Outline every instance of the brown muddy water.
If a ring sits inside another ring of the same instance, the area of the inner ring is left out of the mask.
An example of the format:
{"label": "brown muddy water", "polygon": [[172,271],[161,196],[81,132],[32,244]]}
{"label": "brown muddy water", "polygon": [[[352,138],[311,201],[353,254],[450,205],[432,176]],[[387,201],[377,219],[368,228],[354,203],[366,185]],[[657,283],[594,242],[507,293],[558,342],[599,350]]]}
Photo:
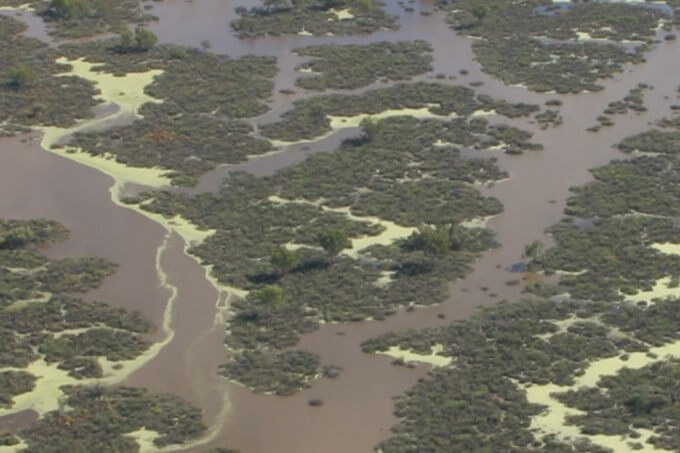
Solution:
{"label": "brown muddy water", "polygon": [[[322,43],[364,43],[386,40],[426,39],[434,46],[434,72],[419,79],[433,79],[436,72],[457,77],[449,83],[485,82],[477,91],[516,102],[542,103],[556,97],[564,102],[560,110],[565,122],[561,127],[541,130],[528,119],[504,121],[535,132],[534,140],[544,145],[546,150],[515,157],[490,151],[469,151],[468,155],[496,157],[511,179],[481,189],[487,195],[499,198],[506,210],[487,224],[496,232],[501,246],[478,259],[470,276],[451,285],[451,299],[443,305],[399,313],[385,321],[324,326],[316,332],[302,337],[301,348],[320,354],[324,363],[340,366],[345,371],[336,379],[318,380],[311,388],[289,398],[255,395],[243,387],[218,379],[215,368],[226,359],[221,315],[217,309],[218,294],[205,277],[203,269],[185,253],[182,239],[174,234],[160,252],[160,267],[177,292],[172,311],[173,339],[158,356],[129,378],[126,383],[174,393],[202,406],[212,427],[206,442],[184,451],[201,451],[213,446],[236,448],[246,453],[325,453],[370,452],[378,442],[388,437],[395,422],[392,398],[415,384],[427,371],[425,364],[414,369],[392,366],[390,358],[361,353],[360,342],[393,329],[435,326],[468,316],[479,306],[521,296],[521,286],[506,286],[506,282],[522,277],[505,269],[520,259],[525,245],[538,238],[550,243],[543,230],[559,221],[571,187],[592,179],[588,169],[622,156],[612,147],[622,138],[645,129],[648,123],[670,114],[669,106],[676,102],[677,80],[667,75],[679,73],[678,44],[664,42],[648,55],[646,64],[626,68],[625,72],[606,82],[604,92],[567,96],[531,93],[520,87],[507,87],[482,73],[472,54],[471,41],[452,32],[437,14],[422,16],[418,10],[433,10],[433,1],[421,1],[414,13],[406,13],[392,1],[390,11],[401,16],[401,30],[357,37],[299,37],[237,40],[228,28],[236,2],[220,0],[168,0],[155,4],[152,12],[161,19],[150,26],[162,41],[199,47],[202,40],[210,41],[214,52],[237,57],[248,54],[273,55],[279,59],[280,70],[270,112],[254,121],[259,124],[274,121],[298,99],[314,94],[297,88],[294,95],[280,95],[277,90],[294,87],[296,68],[303,60],[292,53],[293,48]],[[155,261],[167,233],[163,227],[137,213],[112,203],[109,189],[113,180],[99,172],[41,150],[37,134],[0,140],[0,217],[46,217],[62,222],[73,231],[70,240],[51,249],[54,256],[87,255],[102,256],[121,264],[117,274],[87,296],[140,312],[160,326],[171,291],[162,287]],[[299,161],[314,152],[330,151],[356,130],[343,130],[315,143],[293,146],[280,152],[236,167],[262,176]],[[615,116],[616,125],[596,133],[585,132],[610,102],[621,99],[641,81],[655,87],[644,95],[648,113]],[[228,169],[214,171],[201,182],[200,189],[215,189]],[[0,426],[11,428],[30,421],[30,413],[0,419]],[[323,407],[309,407],[307,401],[317,398],[324,401]],[[239,2],[249,7],[257,2],[251,0]],[[470,71],[466,77],[459,74],[461,68]]]}

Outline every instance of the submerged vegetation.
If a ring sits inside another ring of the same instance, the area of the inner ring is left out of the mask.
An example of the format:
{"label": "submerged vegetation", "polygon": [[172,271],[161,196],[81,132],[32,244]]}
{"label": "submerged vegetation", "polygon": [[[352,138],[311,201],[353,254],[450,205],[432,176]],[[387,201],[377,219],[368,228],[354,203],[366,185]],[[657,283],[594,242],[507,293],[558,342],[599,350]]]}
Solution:
{"label": "submerged vegetation", "polygon": [[481,4],[479,0],[443,1],[439,3],[449,11],[448,19],[453,28],[465,34],[479,38],[473,45],[476,56],[485,71],[507,84],[522,84],[534,91],[566,93],[601,90],[600,80],[622,71],[625,64],[642,62],[650,41],[655,37],[657,25],[670,18],[657,10],[636,5],[614,2],[588,2],[570,3],[563,7],[554,7],[547,2],[538,0],[519,2],[508,0],[488,0]]}
{"label": "submerged vegetation", "polygon": [[[673,296],[677,286],[680,255],[675,252],[680,236],[677,221],[680,199],[676,195],[678,156],[668,140],[655,138],[677,133],[673,120],[665,120],[663,130],[656,129],[625,139],[619,147],[626,152],[637,150],[651,154],[609,164],[593,170],[595,181],[573,189],[563,221],[549,229],[556,244],[543,252],[540,241],[527,247],[528,271],[534,276],[527,287],[533,294],[527,299],[483,309],[469,320],[457,321],[445,327],[389,333],[363,343],[365,352],[382,352],[394,347],[426,355],[436,352],[452,359],[452,365],[437,368],[399,399],[395,413],[402,419],[394,429],[393,437],[378,446],[385,453],[462,450],[466,451],[607,452],[642,449],[649,446],[680,451],[680,435],[675,422],[678,361],[668,361],[664,354],[680,355],[680,332],[677,328],[680,300]],[[541,278],[557,272],[556,281]]]}
{"label": "submerged vegetation", "polygon": [[[504,101],[498,101],[483,95],[476,97],[473,89],[466,87],[423,82],[400,84],[393,87],[376,89],[357,95],[329,95],[319,96],[295,102],[293,108],[282,115],[282,121],[261,126],[262,134],[271,139],[287,141],[310,140],[332,131],[331,117],[355,117],[363,115],[379,115],[390,111],[396,115],[427,115],[453,118],[457,117],[466,118],[478,111],[493,111],[503,116],[512,117],[525,116],[535,112],[540,108],[536,105],[524,104],[511,104]],[[483,124],[483,118],[469,121],[470,128]],[[415,114],[412,109],[420,109]],[[453,141],[462,145],[468,144]],[[347,122],[353,118],[346,118]]]}
{"label": "submerged vegetation", "polygon": [[117,361],[133,359],[147,349],[149,345],[142,335],[150,330],[150,325],[134,314],[99,303],[87,302],[65,295],[77,292],[84,292],[99,285],[102,280],[113,273],[114,266],[105,260],[92,258],[49,260],[40,252],[40,247],[63,238],[66,233],[59,225],[46,221],[0,221],[0,256],[3,266],[0,270],[0,329],[4,338],[0,366],[25,368],[38,359],[48,364],[55,364],[75,378],[102,377],[102,370],[97,358]]}
{"label": "submerged vegetation", "polygon": [[174,396],[165,394],[151,394],[142,389],[126,387],[70,386],[64,388],[66,409],[50,412],[19,434],[28,445],[22,451],[28,453],[57,453],[67,451],[97,451],[103,448],[111,451],[130,452],[139,451],[139,445],[133,435],[140,430],[148,430],[154,433],[152,444],[157,448],[183,443],[198,437],[207,429],[202,421],[201,411]]}
{"label": "submerged vegetation", "polygon": [[604,377],[598,382],[596,387],[589,387],[556,395],[565,404],[583,411],[584,415],[576,415],[568,418],[569,423],[578,425],[584,433],[628,436],[634,439],[636,435],[636,429],[649,429],[655,432],[648,442],[658,448],[674,451],[680,450],[680,431],[678,425],[678,380],[680,376],[680,362],[676,359],[651,364],[638,370],[623,369],[618,375]]}
{"label": "submerged vegetation", "polygon": [[[45,247],[66,238],[69,232],[59,224],[46,220],[0,220],[0,409],[11,410],[15,405],[15,399],[36,390],[46,380],[54,379],[49,373],[67,372],[60,390],[66,395],[64,401],[51,401],[56,395],[40,394],[41,404],[60,409],[48,412],[27,428],[15,433],[27,446],[19,451],[32,452],[92,451],[104,444],[117,451],[138,451],[139,445],[129,434],[143,428],[155,431],[158,435],[153,442],[158,446],[178,444],[197,437],[205,430],[199,410],[170,395],[152,395],[141,389],[91,386],[96,378],[106,377],[104,369],[138,357],[151,346],[145,335],[151,330],[151,325],[133,313],[98,302],[89,302],[70,296],[96,287],[116,269],[113,264],[99,258],[70,258],[59,260],[48,259],[44,254]],[[4,445],[18,442],[15,437],[2,436]]]}
{"label": "submerged vegetation", "polygon": [[[170,217],[180,215],[203,229],[216,230],[204,242],[191,250],[222,284],[251,291],[244,299],[232,302],[226,344],[237,356],[221,370],[227,376],[261,392],[287,393],[306,384],[312,376],[321,374],[318,364],[291,354],[300,334],[315,330],[321,322],[341,322],[380,319],[409,304],[436,303],[444,300],[448,281],[465,275],[475,257],[495,244],[489,230],[462,226],[464,221],[500,213],[500,202],[481,196],[474,184],[498,180],[505,176],[491,160],[463,158],[456,146],[472,146],[490,140],[485,134],[507,135],[481,118],[421,119],[405,116],[362,122],[363,136],[346,142],[335,152],[317,154],[270,177],[257,178],[243,174],[232,174],[218,194],[181,195],[168,192],[157,193],[141,207]],[[437,225],[435,244],[430,247],[432,235],[424,225]],[[467,114],[474,112],[476,104],[468,106]],[[291,376],[287,369],[297,370]]]}
{"label": "submerged vegetation", "polygon": [[[590,365],[600,359],[647,351],[654,346],[680,340],[680,336],[673,325],[678,321],[677,300],[659,302],[645,310],[634,305],[616,306],[606,303],[534,299],[513,303],[504,303],[483,310],[470,320],[457,322],[442,328],[394,333],[366,342],[363,347],[366,352],[382,351],[394,345],[428,355],[434,345],[444,345],[441,354],[453,358],[453,366],[434,369],[429,375],[398,400],[396,411],[402,422],[394,428],[394,436],[379,446],[385,453],[462,450],[466,451],[607,452],[611,450],[584,440],[562,438],[559,434],[535,429],[532,423],[546,408],[527,399],[526,389],[551,383],[569,388]],[[598,404],[588,397],[583,410],[597,410]],[[632,434],[645,424],[630,428]]]}
{"label": "submerged vegetation", "polygon": [[0,15],[0,59],[2,63],[0,70],[0,135],[7,135],[25,131],[31,126],[39,124],[45,125],[70,126],[77,120],[92,116],[91,109],[96,103],[94,99],[95,91],[91,83],[80,78],[71,76],[58,76],[69,70],[68,66],[57,64],[51,52],[43,42],[21,35],[26,26],[14,19]]}
{"label": "submerged vegetation", "polygon": [[382,29],[394,29],[398,27],[397,18],[389,15],[383,10],[378,0],[263,0],[263,6],[249,9],[242,7],[238,9],[242,16],[231,24],[233,28],[241,38],[253,38],[266,35],[275,36],[295,34],[326,35],[346,35],[362,33],[369,33]]}
{"label": "submerged vegetation", "polygon": [[46,22],[48,31],[51,35],[61,38],[81,38],[94,36],[107,32],[117,32],[129,23],[139,23],[154,19],[153,16],[141,14],[142,4],[140,0],[6,0],[0,0],[0,6],[20,7],[26,5],[34,10]]}
{"label": "submerged vegetation", "polygon": [[425,41],[404,41],[396,43],[381,42],[364,45],[337,45],[312,46],[294,50],[298,55],[306,57],[314,57],[311,61],[300,66],[298,70],[313,73],[300,78],[295,82],[298,86],[308,89],[321,91],[328,89],[356,89],[370,84],[377,81],[403,81],[432,70],[431,45]]}
{"label": "submerged vegetation", "polygon": [[160,46],[144,54],[124,52],[120,54],[116,42],[106,41],[83,46],[66,47],[65,52],[72,58],[84,57],[94,63],[102,63],[97,69],[119,74],[157,69],[163,70],[146,89],[146,93],[158,100],[143,105],[138,113],[144,117],[129,125],[111,128],[102,131],[78,133],[67,145],[97,156],[113,156],[118,162],[135,167],[158,167],[167,170],[174,184],[191,186],[195,184],[199,176],[218,165],[243,161],[247,156],[264,153],[271,149],[269,142],[254,136],[253,127],[240,119],[265,113],[267,108],[263,101],[271,95],[273,88],[272,78],[276,73],[276,59],[269,57],[246,57],[236,60],[172,46]]}

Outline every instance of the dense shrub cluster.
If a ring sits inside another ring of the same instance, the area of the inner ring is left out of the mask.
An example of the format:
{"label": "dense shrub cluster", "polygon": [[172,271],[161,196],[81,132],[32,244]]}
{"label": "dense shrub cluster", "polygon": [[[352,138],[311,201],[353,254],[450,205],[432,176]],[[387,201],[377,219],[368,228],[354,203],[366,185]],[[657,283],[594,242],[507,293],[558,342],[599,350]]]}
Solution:
{"label": "dense shrub cluster", "polygon": [[680,363],[676,360],[655,363],[637,370],[624,369],[617,375],[603,377],[595,387],[590,387],[556,395],[559,399],[570,406],[584,411],[585,415],[572,416],[568,419],[570,423],[578,425],[585,434],[622,435],[636,437],[635,428],[653,429],[654,433],[649,442],[658,448],[674,451],[680,450],[680,428],[678,424],[678,384],[680,376]]}
{"label": "dense shrub cluster", "polygon": [[256,351],[248,351],[238,354],[228,363],[221,367],[220,373],[233,380],[243,383],[256,392],[265,393],[272,393],[278,395],[289,395],[295,393],[306,386],[320,371],[320,365],[318,357],[313,354],[302,351],[268,352]]}
{"label": "dense shrub cluster", "polygon": [[315,138],[331,130],[329,116],[353,116],[363,114],[376,114],[389,110],[426,108],[434,115],[456,115],[460,117],[466,117],[478,110],[495,110],[498,114],[509,117],[516,117],[528,115],[538,110],[538,106],[526,104],[510,104],[505,101],[498,101],[484,95],[476,97],[473,89],[462,86],[452,86],[436,83],[418,82],[409,84],[400,84],[393,87],[377,89],[356,95],[331,95],[319,96],[295,102],[294,108],[284,113],[281,121],[264,125],[261,129],[264,136],[276,140],[293,141]]}
{"label": "dense shrub cluster", "polygon": [[240,8],[241,17],[232,23],[232,27],[241,38],[253,38],[265,35],[276,36],[303,33],[309,33],[313,35],[325,35],[329,33],[335,35],[345,35],[374,32],[380,29],[394,29],[398,27],[397,18],[389,15],[381,8],[377,0],[309,0],[288,2],[279,0],[263,0],[263,7],[255,7],[250,9]]}
{"label": "dense shrub cluster", "polygon": [[[481,4],[476,0],[451,1],[441,0],[440,5],[449,11],[448,20],[454,28],[466,34],[481,38],[472,45],[483,70],[509,84],[525,84],[530,90],[569,93],[602,90],[598,81],[622,70],[624,64],[644,62],[643,54],[648,48],[647,42],[654,38],[659,20],[666,17],[659,11],[634,5],[609,2],[583,2],[549,11],[550,3],[540,0],[517,2],[506,0],[488,0]],[[631,51],[619,42],[633,39],[642,42]],[[587,34],[585,38],[579,38],[578,32]]]}
{"label": "dense shrub cluster", "polygon": [[55,37],[66,38],[85,38],[108,32],[116,32],[129,23],[138,23],[155,19],[155,17],[141,13],[142,5],[140,0],[0,0],[0,6],[18,7],[23,5],[27,5],[34,9],[48,25],[48,32]]}
{"label": "dense shrub cluster", "polygon": [[[45,246],[68,237],[68,231],[57,223],[45,220],[0,220],[0,407],[11,409],[14,404],[13,397],[32,391],[37,380],[49,377],[33,375],[22,369],[41,359],[48,365],[54,364],[76,379],[102,378],[101,358],[114,362],[134,359],[150,347],[146,336],[152,326],[136,314],[98,302],[88,302],[66,295],[89,290],[96,287],[115,270],[115,265],[99,258],[69,258],[51,261],[44,254]],[[59,410],[48,413],[16,435],[28,446],[20,451],[41,453],[71,451],[139,451],[137,441],[125,435],[144,428],[160,433],[154,442],[158,447],[181,443],[199,436],[205,430],[199,410],[171,395],[152,395],[139,388],[62,387],[67,396]],[[0,445],[14,445],[19,441],[15,435],[4,433],[0,437]]]}
{"label": "dense shrub cluster", "polygon": [[162,101],[162,104],[148,103],[139,110],[143,118],[130,125],[98,131],[76,134],[69,144],[93,155],[112,155],[119,162],[136,167],[159,167],[167,170],[174,183],[180,185],[194,185],[200,175],[220,164],[241,162],[248,156],[264,153],[271,149],[269,142],[255,137],[252,126],[238,119],[258,115],[268,111],[263,101],[271,95],[273,88],[272,78],[276,73],[276,59],[269,57],[246,57],[236,60],[174,47],[163,47],[153,50],[143,57],[136,54],[119,54],[110,42],[68,47],[65,51],[72,57],[85,57],[90,61],[102,64],[98,69],[120,73],[161,68],[163,72],[146,89],[147,93]]}
{"label": "dense shrub cluster", "polygon": [[295,83],[301,87],[314,90],[339,89],[356,89],[370,84],[377,81],[403,81],[432,70],[431,45],[425,41],[403,41],[395,43],[381,42],[364,45],[336,45],[312,46],[294,50],[299,56],[314,57],[312,61],[301,65],[298,69],[309,70],[315,73],[298,79]]}
{"label": "dense shrub cluster", "polygon": [[[98,258],[68,258],[60,260],[48,260],[42,249],[47,244],[64,239],[68,233],[61,225],[45,220],[16,221],[12,220],[0,220],[0,331],[2,338],[0,345],[0,366],[23,368],[39,358],[51,363],[57,362],[60,368],[69,370],[71,375],[80,378],[101,376],[101,369],[96,359],[101,356],[116,361],[132,359],[147,349],[149,343],[142,337],[151,327],[135,313],[131,314],[98,302],[87,302],[63,295],[67,293],[85,292],[100,285],[103,279],[112,274],[115,268],[113,264]],[[77,333],[67,333],[75,329]]]}
{"label": "dense shrub cluster", "polygon": [[174,444],[180,444],[200,436],[205,430],[200,411],[174,396],[165,394],[151,394],[142,389],[125,387],[69,386],[64,388],[67,397],[65,403],[67,409],[50,412],[19,434],[29,445],[22,451],[28,453],[57,453],[65,451],[106,451],[135,452],[139,451],[139,446],[135,440],[126,435],[144,428],[159,433],[153,441],[155,446],[162,447]]}
{"label": "dense shrub cluster", "polygon": [[[520,130],[489,125],[486,120],[461,118],[448,120],[397,117],[362,123],[363,135],[342,145],[336,152],[316,154],[294,166],[280,170],[271,177],[257,178],[243,174],[232,174],[218,194],[183,195],[169,192],[158,193],[142,207],[169,216],[180,214],[200,227],[217,231],[192,250],[223,284],[251,290],[245,299],[232,302],[226,345],[238,354],[223,370],[231,378],[262,391],[289,392],[277,386],[287,382],[275,368],[270,370],[272,382],[263,385],[257,376],[268,374],[259,370],[281,360],[281,351],[296,345],[300,334],[316,329],[320,322],[340,322],[381,319],[402,305],[440,303],[447,295],[446,286],[450,280],[465,275],[475,257],[495,244],[489,230],[461,227],[463,221],[500,212],[502,206],[495,200],[482,197],[473,184],[505,177],[492,160],[463,158],[455,145],[440,145],[444,142],[485,148],[499,137],[518,146],[531,146]],[[341,253],[346,244],[336,248],[321,240],[330,231],[339,233],[354,241],[386,232],[383,220],[416,229],[425,224],[438,224],[446,246],[431,254],[431,248],[418,246],[417,235],[428,233],[426,228],[412,237]],[[283,255],[281,248],[293,250]]]}
{"label": "dense shrub cluster", "polygon": [[0,136],[26,131],[32,125],[47,125],[70,126],[77,120],[92,116],[91,109],[96,103],[94,99],[95,91],[91,83],[80,78],[71,76],[54,77],[58,74],[68,70],[67,66],[55,63],[54,56],[44,43],[36,39],[27,37],[22,34],[26,26],[12,18],[0,15],[0,85]]}

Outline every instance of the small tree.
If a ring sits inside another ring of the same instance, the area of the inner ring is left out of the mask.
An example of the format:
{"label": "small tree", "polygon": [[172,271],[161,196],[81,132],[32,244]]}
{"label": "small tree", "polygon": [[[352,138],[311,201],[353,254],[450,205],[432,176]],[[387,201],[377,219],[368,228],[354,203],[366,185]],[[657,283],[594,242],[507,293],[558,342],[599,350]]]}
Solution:
{"label": "small tree", "polygon": [[332,259],[344,250],[352,248],[352,242],[343,231],[332,229],[319,233],[317,240],[319,244]]}
{"label": "small tree", "polygon": [[419,250],[432,259],[445,256],[449,251],[451,247],[449,232],[441,229],[436,229],[429,227],[423,227],[417,232],[412,233],[407,239],[405,247],[411,250]]}
{"label": "small tree", "polygon": [[537,240],[525,246],[524,255],[527,258],[534,260],[541,254],[545,246],[543,242],[539,240]]}
{"label": "small tree", "polygon": [[37,75],[33,69],[28,66],[24,65],[19,65],[12,68],[8,71],[9,85],[15,88],[24,88],[28,86],[33,85],[37,80]]}
{"label": "small tree", "polygon": [[155,46],[158,40],[157,36],[149,30],[140,26],[136,27],[134,36],[137,49],[140,50],[147,50]]}
{"label": "small tree", "polygon": [[270,258],[270,262],[278,271],[279,275],[283,275],[288,272],[296,266],[298,262],[298,258],[295,252],[290,250],[285,247],[279,247],[273,251]]}
{"label": "small tree", "polygon": [[487,5],[476,5],[471,11],[473,15],[477,20],[479,22],[480,22],[491,12],[491,8]]}
{"label": "small tree", "polygon": [[357,6],[360,11],[364,12],[368,12],[374,9],[376,7],[375,6],[372,0],[358,0]]}
{"label": "small tree", "polygon": [[270,327],[273,319],[273,312],[280,309],[284,306],[283,291],[279,286],[272,285],[268,285],[256,292],[256,297],[260,304],[261,304],[266,308],[267,314],[267,322]]}
{"label": "small tree", "polygon": [[202,40],[200,44],[202,49],[206,54],[212,47],[212,43],[208,40]]}
{"label": "small tree", "polygon": [[364,140],[368,142],[372,141],[373,139],[378,133],[380,129],[379,123],[374,120],[370,117],[365,117],[360,123],[360,127],[364,135]]}
{"label": "small tree", "polygon": [[87,0],[51,0],[48,8],[47,13],[53,16],[61,18],[67,18],[78,17],[85,14],[90,11],[90,6]]}
{"label": "small tree", "polygon": [[283,298],[283,291],[280,287],[273,285],[268,285],[260,289],[257,293],[257,297],[260,302],[268,306],[277,306],[282,302]]}
{"label": "small tree", "polygon": [[123,29],[120,34],[120,45],[122,49],[132,49],[135,45],[135,37],[132,31],[128,29]]}

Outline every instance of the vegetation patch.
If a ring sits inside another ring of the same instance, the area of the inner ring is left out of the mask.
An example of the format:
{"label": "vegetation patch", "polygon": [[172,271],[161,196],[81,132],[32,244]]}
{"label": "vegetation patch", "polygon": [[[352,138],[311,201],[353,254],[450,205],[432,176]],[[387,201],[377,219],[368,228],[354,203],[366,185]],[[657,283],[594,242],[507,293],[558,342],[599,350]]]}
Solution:
{"label": "vegetation patch", "polygon": [[[43,253],[48,245],[65,239],[69,233],[64,227],[52,221],[38,220],[0,220],[0,408],[11,410],[15,405],[14,399],[33,391],[40,392],[41,383],[52,378],[42,374],[42,369],[56,367],[47,371],[64,370],[74,381],[81,380],[88,384],[103,376],[103,365],[134,359],[147,350],[150,345],[146,337],[152,326],[138,315],[98,302],[88,302],[66,295],[86,291],[99,286],[102,280],[113,273],[116,266],[102,259],[92,258],[50,260]],[[63,385],[60,389],[64,395],[64,400],[43,403],[60,409],[45,413],[27,428],[17,433],[0,435],[0,445],[16,445],[20,440],[27,445],[19,451],[42,453],[70,451],[96,451],[102,448],[114,451],[139,451],[139,446],[133,435],[140,429],[150,430],[158,434],[152,441],[158,447],[182,443],[200,436],[205,430],[199,410],[171,395],[152,395],[138,388]],[[40,398],[54,398],[49,393]]]}
{"label": "vegetation patch", "polygon": [[331,131],[331,117],[356,117],[362,115],[377,115],[391,113],[398,115],[402,109],[404,115],[413,115],[412,110],[420,109],[420,114],[447,117],[455,116],[466,117],[477,111],[488,111],[495,110],[498,114],[510,117],[516,117],[528,115],[538,110],[538,106],[526,104],[510,104],[505,101],[498,101],[486,96],[476,97],[473,89],[467,87],[421,82],[407,84],[401,84],[388,88],[375,89],[359,95],[330,95],[320,96],[295,102],[293,108],[282,115],[282,121],[261,126],[261,133],[268,138],[290,142],[313,139]]}
{"label": "vegetation patch", "polygon": [[95,68],[106,72],[123,73],[160,69],[164,71],[144,91],[163,103],[146,103],[138,112],[144,117],[130,125],[98,131],[77,133],[68,145],[97,156],[113,156],[118,162],[135,167],[159,167],[167,170],[175,185],[195,185],[199,176],[218,165],[243,161],[248,156],[264,153],[272,149],[268,141],[255,137],[252,126],[238,119],[258,115],[268,111],[263,101],[271,95],[273,88],[272,78],[276,73],[276,60],[269,57],[246,57],[236,60],[177,47],[158,47],[145,52],[120,52],[116,40],[82,46],[65,47],[65,51],[70,58],[85,58],[89,61],[102,64]]}
{"label": "vegetation patch", "polygon": [[63,409],[50,412],[18,434],[27,443],[27,447],[20,451],[28,453],[54,453],[66,451],[98,451],[103,444],[108,451],[139,451],[139,446],[134,437],[135,432],[144,429],[158,434],[153,440],[153,445],[158,448],[176,444],[181,444],[200,436],[206,428],[202,421],[200,410],[174,396],[166,394],[152,394],[142,389],[126,387],[71,386],[64,388],[66,396]]}
{"label": "vegetation patch", "polygon": [[242,7],[237,10],[242,16],[233,22],[232,27],[241,38],[253,38],[266,35],[275,36],[295,34],[324,35],[347,35],[369,33],[382,29],[394,29],[398,28],[397,18],[387,14],[376,0],[263,0],[262,6],[249,9]]}
{"label": "vegetation patch", "polygon": [[[673,188],[677,162],[675,152],[663,147],[658,155],[642,156],[626,161],[615,161],[593,171],[595,181],[574,189],[564,220],[550,229],[556,244],[543,252],[540,241],[528,245],[531,298],[483,309],[470,319],[439,328],[393,332],[363,343],[365,352],[384,352],[396,347],[428,356],[436,346],[440,355],[451,358],[451,366],[437,368],[399,399],[395,411],[402,421],[393,428],[393,437],[378,446],[384,453],[459,450],[463,451],[610,452],[651,446],[680,452],[675,416],[674,388],[679,362],[664,359],[663,354],[677,355],[680,342],[678,299],[656,295],[660,280],[677,287],[679,256],[673,252],[680,239],[676,213],[679,204]],[[638,136],[624,140],[625,148],[631,151],[653,141]],[[542,274],[560,273],[556,285],[542,282]],[[673,124],[667,120],[663,133],[674,133]]]}
{"label": "vegetation patch", "polygon": [[8,16],[0,16],[0,59],[3,63],[0,69],[0,135],[11,135],[29,130],[30,126],[45,125],[66,127],[74,124],[76,120],[91,117],[91,108],[96,104],[94,97],[96,93],[91,83],[80,78],[72,76],[58,76],[69,70],[68,66],[55,63],[52,53],[45,44],[36,39],[25,37],[22,33],[27,26]]}
{"label": "vegetation patch", "polygon": [[476,0],[446,1],[439,2],[444,9],[448,9],[448,20],[454,28],[462,33],[479,38],[472,46],[484,71],[510,85],[521,84],[532,90],[541,92],[576,93],[583,91],[597,91],[602,89],[599,81],[623,70],[624,64],[644,62],[644,52],[649,49],[648,41],[654,39],[660,21],[668,19],[663,13],[655,9],[617,2],[590,2],[569,4],[564,8],[550,9],[550,2],[535,0],[520,2],[505,0],[488,0],[482,3]]}
{"label": "vegetation patch", "polygon": [[307,387],[309,382],[320,372],[320,364],[317,355],[302,351],[290,351],[267,353],[259,351],[241,352],[229,362],[221,367],[220,373],[229,378],[245,385],[255,392],[262,393],[272,393],[278,395],[288,395],[293,394],[303,388]]}
{"label": "vegetation patch", "polygon": [[13,405],[12,397],[28,392],[30,392],[34,387],[36,377],[29,373],[22,371],[2,371],[0,374],[0,407],[7,408]]}
{"label": "vegetation patch", "polygon": [[482,197],[473,184],[505,178],[491,159],[465,159],[454,145],[440,146],[441,142],[465,143],[469,147],[492,139],[485,135],[496,129],[483,119],[421,120],[411,117],[396,117],[362,123],[363,136],[347,142],[334,152],[316,154],[297,165],[281,170],[270,177],[257,178],[243,174],[231,174],[220,193],[190,196],[167,192],[154,193],[141,207],[170,217],[180,215],[203,229],[216,230],[214,234],[191,250],[222,284],[251,291],[245,298],[232,302],[226,343],[236,356],[222,369],[225,375],[262,392],[287,392],[318,373],[318,363],[292,381],[270,367],[284,359],[281,351],[289,353],[303,333],[314,331],[321,322],[343,322],[383,318],[403,305],[439,303],[447,296],[447,282],[466,274],[475,257],[495,244],[490,231],[462,226],[464,221],[499,213],[502,207],[496,200]]}
{"label": "vegetation patch", "polygon": [[298,67],[299,71],[314,73],[300,78],[296,81],[297,85],[303,88],[322,91],[328,89],[357,89],[378,81],[403,81],[432,70],[431,45],[425,41],[403,41],[395,43],[381,42],[364,45],[337,45],[312,46],[294,50],[299,56],[314,57],[312,61]]}
{"label": "vegetation patch", "polygon": [[604,377],[594,386],[556,395],[559,400],[570,406],[583,411],[585,415],[569,416],[568,422],[579,426],[584,433],[628,436],[636,438],[636,430],[641,428],[651,430],[653,434],[648,440],[654,447],[674,451],[680,450],[680,428],[677,424],[678,417],[677,392],[678,376],[680,372],[680,363],[677,359],[657,363],[635,370],[623,368],[617,375]]}
{"label": "vegetation patch", "polygon": [[[2,266],[0,270],[0,330],[3,340],[0,349],[0,367],[25,368],[38,360],[56,364],[75,378],[102,377],[102,371],[97,358],[104,357],[111,361],[129,360],[136,357],[148,348],[148,342],[142,337],[152,327],[137,315],[96,302],[87,302],[65,295],[85,291],[99,286],[102,280],[113,273],[115,266],[105,260],[93,258],[50,260],[43,255],[44,245],[66,238],[68,232],[58,224],[44,220],[15,221],[0,220],[0,255]],[[32,382],[23,373],[5,374],[12,381],[31,382],[30,388],[26,385],[10,387],[31,390]],[[11,406],[11,400],[5,404]]]}
{"label": "vegetation patch", "polygon": [[142,3],[138,0],[0,0],[0,6],[16,7],[26,5],[35,10],[48,25],[48,32],[55,37],[64,38],[82,38],[95,36],[108,32],[117,32],[131,23],[139,23],[156,19],[152,16],[142,13]]}

